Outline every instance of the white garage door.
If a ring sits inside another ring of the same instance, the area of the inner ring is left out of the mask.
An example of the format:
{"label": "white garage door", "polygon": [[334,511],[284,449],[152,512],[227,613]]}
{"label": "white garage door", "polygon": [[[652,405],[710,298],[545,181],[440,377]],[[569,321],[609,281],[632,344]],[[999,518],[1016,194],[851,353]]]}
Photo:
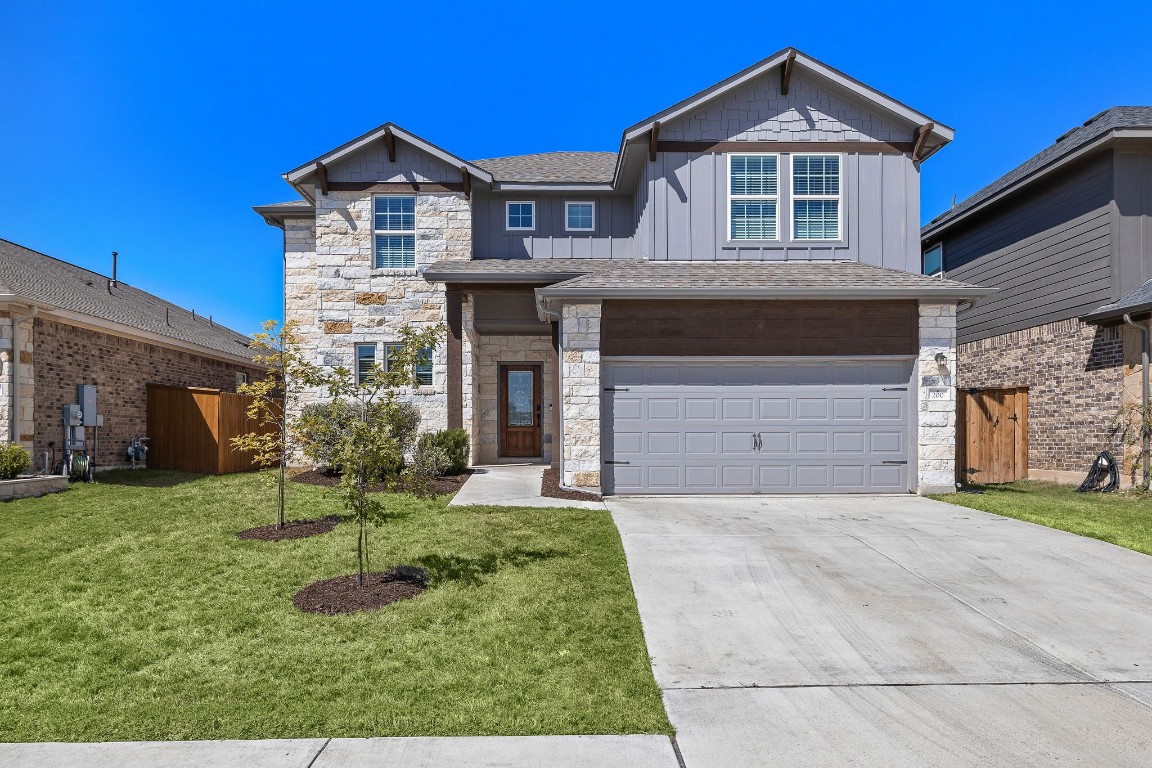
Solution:
{"label": "white garage door", "polygon": [[892,358],[715,360],[678,358],[632,361],[604,359],[602,370],[604,488],[607,493],[876,493],[909,492],[912,424],[911,383],[913,360]]}

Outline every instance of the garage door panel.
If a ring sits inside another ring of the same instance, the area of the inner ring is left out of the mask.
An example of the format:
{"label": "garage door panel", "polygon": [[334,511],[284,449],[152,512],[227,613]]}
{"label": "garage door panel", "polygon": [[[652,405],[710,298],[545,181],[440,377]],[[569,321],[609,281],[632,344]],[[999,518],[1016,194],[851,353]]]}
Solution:
{"label": "garage door panel", "polygon": [[605,445],[610,447],[613,460],[629,463],[605,466],[607,488],[618,493],[690,493],[907,492],[909,465],[883,462],[907,462],[914,411],[909,404],[912,361],[829,360],[825,361],[663,361],[621,364],[607,358],[602,381],[629,391],[605,391]]}

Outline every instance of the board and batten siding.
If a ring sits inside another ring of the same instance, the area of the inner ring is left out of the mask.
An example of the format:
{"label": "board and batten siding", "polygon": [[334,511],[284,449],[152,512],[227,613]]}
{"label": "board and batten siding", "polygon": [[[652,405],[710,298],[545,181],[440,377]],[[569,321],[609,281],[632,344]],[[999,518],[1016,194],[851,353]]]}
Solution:
{"label": "board and batten siding", "polygon": [[[473,248],[476,259],[564,258],[617,259],[634,258],[634,208],[631,196],[621,195],[589,194],[581,192],[549,193],[532,192],[495,194],[478,192],[473,195]],[[590,232],[568,232],[565,227],[565,204],[569,201],[595,201],[595,230]],[[510,201],[531,201],[535,203],[535,229],[531,231],[510,230],[506,228],[506,203]]]}
{"label": "board and batten siding", "polygon": [[958,312],[958,342],[965,343],[1083,315],[1113,299],[1111,252],[1113,178],[1111,154],[1105,154],[1060,174],[990,214],[972,218],[943,237],[944,268],[947,278],[997,289],[996,293]]}
{"label": "board and batten siding", "polygon": [[[779,206],[780,240],[737,242],[728,240],[727,154],[720,152],[659,152],[654,162],[648,162],[638,198],[639,218],[638,236],[639,256],[653,260],[730,261],[847,260],[919,273],[919,172],[907,154],[843,153],[842,239],[834,242],[791,241],[790,153],[781,156]],[[810,153],[835,153],[835,149],[814,141]]]}
{"label": "board and batten siding", "polygon": [[1114,188],[1118,216],[1114,259],[1113,296],[1118,298],[1130,292],[1152,278],[1152,153],[1147,150],[1131,150],[1120,148],[1114,152],[1115,172]]}
{"label": "board and batten siding", "polygon": [[327,177],[330,182],[393,183],[402,182],[453,183],[458,184],[461,180],[460,170],[402,141],[396,141],[396,162],[390,162],[384,142],[376,142],[361,150],[328,166]]}

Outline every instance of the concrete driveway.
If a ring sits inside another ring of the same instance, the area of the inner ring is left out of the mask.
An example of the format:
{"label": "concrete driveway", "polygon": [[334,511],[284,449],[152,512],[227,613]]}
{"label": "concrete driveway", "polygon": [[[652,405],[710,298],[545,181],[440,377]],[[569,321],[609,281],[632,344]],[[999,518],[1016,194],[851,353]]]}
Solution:
{"label": "concrete driveway", "polygon": [[1152,765],[1152,558],[1094,540],[930,500],[906,497],[620,498],[607,501],[622,535],[657,682],[661,686],[686,766],[947,766]]}

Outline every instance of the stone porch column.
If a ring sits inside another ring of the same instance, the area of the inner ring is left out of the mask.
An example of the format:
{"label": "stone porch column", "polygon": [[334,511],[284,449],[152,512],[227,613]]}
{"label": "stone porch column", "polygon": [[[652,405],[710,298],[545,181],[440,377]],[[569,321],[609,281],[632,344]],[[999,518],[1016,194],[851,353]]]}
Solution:
{"label": "stone porch column", "polygon": [[[918,433],[917,489],[920,494],[955,493],[956,421],[956,400],[955,377],[957,361],[956,346],[956,303],[932,303],[920,302],[919,307],[919,350],[917,375]],[[936,354],[943,354],[946,359],[944,363],[937,363]]]}
{"label": "stone porch column", "polygon": [[560,340],[562,356],[561,365],[561,421],[562,481],[564,485],[599,489],[601,463],[600,440],[600,393],[600,336],[601,302],[566,303],[562,309]]}

